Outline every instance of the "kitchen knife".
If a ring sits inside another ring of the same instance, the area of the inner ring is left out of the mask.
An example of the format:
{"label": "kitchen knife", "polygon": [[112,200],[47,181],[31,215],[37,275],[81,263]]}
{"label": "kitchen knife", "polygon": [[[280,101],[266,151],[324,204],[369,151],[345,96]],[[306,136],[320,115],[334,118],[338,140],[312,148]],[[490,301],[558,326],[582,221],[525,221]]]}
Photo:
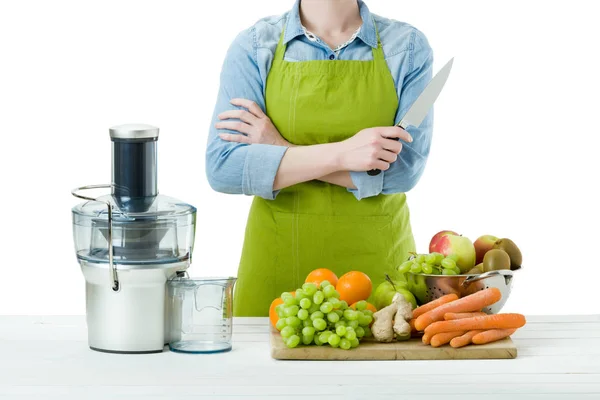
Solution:
{"label": "kitchen knife", "polygon": [[[422,122],[437,99],[443,88],[449,76],[453,63],[454,58],[452,58],[436,75],[429,83],[396,126],[398,126],[406,130],[407,126],[412,126],[419,127]],[[382,170],[376,169],[366,172],[371,176],[377,176]]]}

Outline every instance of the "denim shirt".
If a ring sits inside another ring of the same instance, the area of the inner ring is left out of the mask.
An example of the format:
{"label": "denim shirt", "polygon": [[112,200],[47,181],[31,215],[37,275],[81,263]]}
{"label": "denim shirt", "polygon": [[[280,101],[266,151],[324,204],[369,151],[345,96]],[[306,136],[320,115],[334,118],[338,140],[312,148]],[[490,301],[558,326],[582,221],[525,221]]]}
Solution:
{"label": "denim shirt", "polygon": [[[217,135],[224,132],[239,133],[214,128],[218,114],[238,107],[229,104],[232,98],[243,98],[252,100],[265,110],[265,85],[276,47],[285,26],[284,42],[287,46],[284,59],[291,62],[318,60],[372,60],[372,48],[377,46],[376,29],[379,33],[388,67],[393,78],[399,101],[395,122],[399,121],[432,78],[433,52],[424,34],[409,24],[381,17],[370,13],[365,3],[359,0],[360,13],[363,23],[357,38],[336,54],[322,40],[312,41],[305,35],[301,25],[298,0],[292,9],[284,15],[264,18],[238,35],[228,50],[220,77],[220,87],[209,133],[206,158],[206,170],[208,181],[213,189],[222,193],[253,195],[268,199],[274,199],[278,192],[273,190],[274,179],[287,147],[262,144],[243,144],[224,141]],[[358,199],[379,195],[407,192],[413,188],[423,173],[432,140],[433,109],[418,128],[412,126],[407,129],[413,138],[413,143],[404,143],[398,158],[387,171],[376,176],[370,176],[365,172],[350,171],[350,176],[357,189],[348,189]]]}

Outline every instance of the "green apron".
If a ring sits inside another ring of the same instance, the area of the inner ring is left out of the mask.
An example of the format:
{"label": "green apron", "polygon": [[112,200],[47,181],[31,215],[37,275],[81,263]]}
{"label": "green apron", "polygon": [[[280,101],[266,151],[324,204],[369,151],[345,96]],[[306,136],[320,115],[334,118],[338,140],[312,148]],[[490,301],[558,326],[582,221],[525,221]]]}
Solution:
{"label": "green apron", "polygon": [[[301,286],[309,272],[317,268],[330,268],[338,277],[352,270],[362,271],[371,277],[374,289],[415,249],[405,194],[383,195],[358,200],[346,188],[314,180],[282,189],[274,201],[255,197],[249,213],[234,299],[235,316],[266,316],[271,302],[285,291],[293,291]],[[284,62],[285,45],[282,32],[266,84],[266,111],[281,135],[293,145],[310,145],[344,141],[366,127],[393,126],[398,104],[398,100],[393,79],[386,63],[378,34],[378,47],[373,50],[373,61],[322,60],[301,62]]]}

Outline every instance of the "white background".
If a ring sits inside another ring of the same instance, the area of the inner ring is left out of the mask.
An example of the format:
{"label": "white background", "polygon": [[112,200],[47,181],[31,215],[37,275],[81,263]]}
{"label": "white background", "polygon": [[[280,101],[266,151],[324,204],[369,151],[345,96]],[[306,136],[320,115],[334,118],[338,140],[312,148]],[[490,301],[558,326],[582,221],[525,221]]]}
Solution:
{"label": "white background", "polygon": [[[244,1],[41,1],[13,0],[0,3],[0,152],[2,235],[0,314],[83,314],[85,310],[84,281],[73,251],[70,208],[79,201],[69,195],[72,187],[110,181],[110,142],[107,128],[120,123],[137,122],[159,125],[159,187],[161,192],[185,200],[199,207],[193,275],[228,275],[236,273],[250,198],[213,193],[207,183],[204,167],[205,142],[218,84],[219,72],[227,47],[237,33],[265,15],[279,14],[292,7],[292,0]],[[514,291],[504,310],[535,314],[598,313],[597,283],[600,278],[598,247],[599,130],[597,125],[600,60],[597,41],[600,33],[594,1],[526,1],[436,0],[402,1],[370,0],[371,12],[411,23],[427,35],[436,55],[435,71],[452,56],[456,56],[453,73],[436,106],[435,137],[428,166],[418,186],[408,194],[416,240],[420,251],[426,251],[430,237],[439,230],[453,229],[475,240],[481,234],[511,237],[524,252],[524,268],[516,275]]]}

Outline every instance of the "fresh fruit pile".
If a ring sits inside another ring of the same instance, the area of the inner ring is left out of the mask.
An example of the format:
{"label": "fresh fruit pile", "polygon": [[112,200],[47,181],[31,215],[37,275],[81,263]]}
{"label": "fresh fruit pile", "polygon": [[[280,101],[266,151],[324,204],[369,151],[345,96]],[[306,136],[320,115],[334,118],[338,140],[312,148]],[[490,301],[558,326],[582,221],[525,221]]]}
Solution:
{"label": "fresh fruit pile", "polygon": [[398,272],[404,274],[409,272],[415,274],[451,275],[457,275],[461,273],[461,271],[457,264],[458,257],[454,254],[447,256],[437,252],[435,252],[428,254],[413,254],[408,261],[406,261],[398,267]]}
{"label": "fresh fruit pile", "polygon": [[480,237],[473,243],[477,254],[475,270],[473,273],[487,272],[493,270],[497,270],[506,269],[515,270],[520,268],[522,264],[522,255],[520,250],[516,244],[511,240],[507,238],[500,238],[490,235],[485,235]]}
{"label": "fresh fruit pile", "polygon": [[[371,281],[367,275],[357,271],[349,272],[338,279],[330,270],[320,269],[310,273],[302,287],[293,292],[285,292],[271,304],[270,313],[271,322],[280,333],[283,340],[287,347],[294,348],[300,344],[321,346],[325,345],[346,350],[357,347],[361,339],[372,335],[370,327],[373,321],[374,307],[365,301],[371,295]],[[337,283],[339,292],[332,282]],[[328,277],[331,281],[322,279]],[[353,301],[351,305],[347,303]]]}
{"label": "fresh fruit pile", "polygon": [[444,275],[471,274],[479,274],[495,270],[514,270],[521,267],[522,259],[521,251],[513,241],[506,238],[500,239],[491,235],[480,236],[474,243],[467,238],[452,231],[445,230],[437,233],[430,241],[429,254],[414,254],[405,262],[398,267],[398,272],[402,273]]}

